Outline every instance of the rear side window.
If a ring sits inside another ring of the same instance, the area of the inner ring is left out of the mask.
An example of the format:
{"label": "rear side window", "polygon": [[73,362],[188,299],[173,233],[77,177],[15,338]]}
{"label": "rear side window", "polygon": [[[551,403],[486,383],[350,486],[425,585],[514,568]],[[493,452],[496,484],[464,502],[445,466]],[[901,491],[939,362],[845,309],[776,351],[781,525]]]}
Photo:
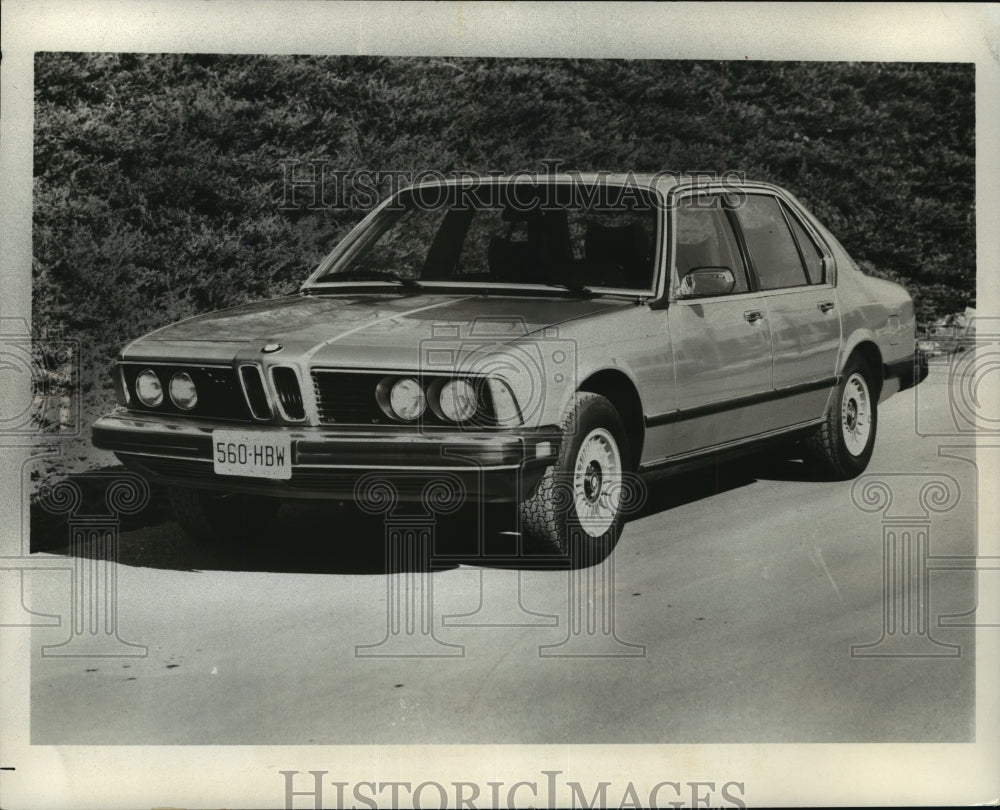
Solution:
{"label": "rear side window", "polygon": [[809,284],[818,284],[824,282],[823,254],[795,215],[787,207],[783,205],[787,220],[790,224],[799,248],[804,263]]}
{"label": "rear side window", "polygon": [[797,246],[780,205],[774,197],[762,195],[747,195],[742,204],[734,209],[742,230],[762,290],[769,290],[806,285],[810,282]]}

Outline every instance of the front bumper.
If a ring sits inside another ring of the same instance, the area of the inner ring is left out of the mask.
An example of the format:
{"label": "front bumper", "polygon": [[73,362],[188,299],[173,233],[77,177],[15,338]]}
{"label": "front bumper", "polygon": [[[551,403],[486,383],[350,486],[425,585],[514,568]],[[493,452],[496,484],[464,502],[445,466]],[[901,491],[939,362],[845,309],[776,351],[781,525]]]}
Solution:
{"label": "front bumper", "polygon": [[[177,419],[169,421],[120,409],[96,421],[92,433],[94,446],[114,452],[125,465],[156,481],[173,485],[301,499],[359,500],[365,487],[377,481],[390,483],[398,500],[412,502],[425,498],[429,482],[443,483],[464,498],[489,502],[514,501],[531,496],[546,468],[555,462],[560,446],[560,431],[554,427],[474,432],[432,428],[349,428],[266,426]],[[216,474],[212,458],[212,430],[233,429],[287,434],[291,442],[291,478],[283,480]]]}

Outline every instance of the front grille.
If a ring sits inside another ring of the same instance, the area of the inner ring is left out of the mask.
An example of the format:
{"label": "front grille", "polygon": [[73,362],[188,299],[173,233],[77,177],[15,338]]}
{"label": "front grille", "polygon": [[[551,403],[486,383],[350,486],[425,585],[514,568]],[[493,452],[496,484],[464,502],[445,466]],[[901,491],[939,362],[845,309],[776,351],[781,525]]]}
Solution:
{"label": "front grille", "polygon": [[242,365],[240,369],[240,376],[244,386],[249,407],[254,417],[259,420],[265,420],[270,419],[272,415],[265,391],[261,371],[257,365]]}
{"label": "front grille", "polygon": [[[394,419],[385,413],[377,400],[376,391],[380,381],[387,379],[391,382],[406,377],[418,378],[427,396],[433,396],[434,382],[449,379],[437,376],[396,373],[370,373],[320,369],[313,369],[312,377],[317,406],[319,421],[324,424],[383,425],[399,425],[400,421]],[[469,380],[475,383],[480,409],[469,422],[458,425],[473,427],[492,426],[496,424],[489,388],[482,379]],[[410,424],[431,427],[448,426],[457,427],[454,423],[438,416],[432,407],[428,407],[421,418]]]}
{"label": "front grille", "polygon": [[304,409],[302,395],[297,375],[293,369],[288,367],[274,367],[272,371],[272,378],[280,405],[286,417],[290,420],[296,421],[304,418]]}
{"label": "front grille", "polygon": [[[250,421],[250,415],[234,369],[220,366],[147,363],[126,361],[121,364],[124,380],[129,393],[129,408],[136,411],[206,418],[215,418],[239,421]],[[178,372],[186,372],[192,377],[197,393],[197,402],[191,410],[182,410],[171,402],[168,390],[171,377]],[[154,370],[160,380],[164,393],[163,401],[157,407],[150,407],[141,403],[136,395],[135,382],[139,374],[146,369]]]}
{"label": "front grille", "polygon": [[315,370],[312,375],[320,423],[363,424],[388,424],[392,421],[383,413],[376,400],[376,385],[381,377],[371,374]]}

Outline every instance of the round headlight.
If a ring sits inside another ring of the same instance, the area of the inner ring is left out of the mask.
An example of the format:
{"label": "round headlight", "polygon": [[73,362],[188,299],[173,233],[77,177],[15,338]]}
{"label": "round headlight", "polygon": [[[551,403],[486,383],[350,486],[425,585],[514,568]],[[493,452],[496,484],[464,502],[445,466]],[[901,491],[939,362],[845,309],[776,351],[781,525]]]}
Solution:
{"label": "round headlight", "polygon": [[193,408],[197,402],[197,393],[195,385],[190,375],[186,372],[178,372],[173,375],[169,384],[169,392],[172,402],[179,408],[183,410],[189,410]]}
{"label": "round headlight", "polygon": [[454,380],[446,383],[441,389],[439,397],[441,411],[447,419],[457,422],[465,421],[472,418],[476,412],[478,404],[476,392],[472,384],[465,380]]}
{"label": "round headlight", "polygon": [[146,369],[139,374],[135,381],[136,394],[141,403],[149,407],[157,407],[163,402],[163,390],[159,379],[155,372],[151,369]]}
{"label": "round headlight", "polygon": [[392,412],[399,418],[405,421],[413,421],[423,414],[426,407],[426,397],[423,390],[417,380],[410,378],[405,378],[396,382],[391,388],[389,402]]}

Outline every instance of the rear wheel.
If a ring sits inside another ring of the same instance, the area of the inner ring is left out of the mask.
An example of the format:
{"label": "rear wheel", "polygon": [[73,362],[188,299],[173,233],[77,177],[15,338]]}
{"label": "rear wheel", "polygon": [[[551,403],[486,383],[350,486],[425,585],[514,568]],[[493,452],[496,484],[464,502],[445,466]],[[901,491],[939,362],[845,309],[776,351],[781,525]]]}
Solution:
{"label": "rear wheel", "polygon": [[238,494],[227,494],[187,488],[171,487],[168,492],[168,497],[175,519],[189,535],[202,542],[230,542],[258,537],[269,526],[280,506],[280,501],[270,498]]}
{"label": "rear wheel", "polygon": [[854,478],[866,469],[873,451],[877,427],[877,382],[868,364],[861,357],[852,357],[848,362],[822,425],[805,443],[808,458],[819,471],[829,477],[840,480]]}
{"label": "rear wheel", "polygon": [[546,471],[533,496],[522,504],[520,510],[522,534],[530,547],[546,552],[567,556],[573,566],[589,565],[604,559],[617,543],[624,520],[622,505],[624,477],[630,468],[629,448],[622,419],[611,403],[599,394],[578,393],[561,421],[564,439],[557,462]]}

